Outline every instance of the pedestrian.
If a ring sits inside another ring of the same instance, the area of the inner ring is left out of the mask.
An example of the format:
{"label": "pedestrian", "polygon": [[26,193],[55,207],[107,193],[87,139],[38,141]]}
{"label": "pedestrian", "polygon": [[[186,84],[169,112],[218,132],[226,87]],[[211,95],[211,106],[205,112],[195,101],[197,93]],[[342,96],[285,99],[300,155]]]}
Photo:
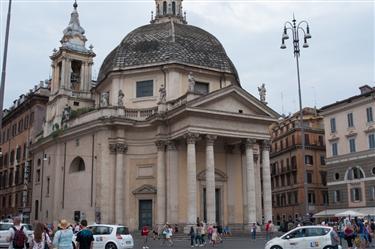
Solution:
{"label": "pedestrian", "polygon": [[167,228],[166,239],[169,244],[169,246],[173,246],[173,242],[172,238],[173,234],[173,229],[170,224],[169,226],[168,224]]}
{"label": "pedestrian", "polygon": [[217,230],[217,226],[215,226],[213,227],[212,238],[212,246],[215,246],[217,244],[218,234]]}
{"label": "pedestrian", "polygon": [[201,227],[199,223],[196,228],[195,237],[195,245],[196,247],[201,245]]}
{"label": "pedestrian", "polygon": [[29,249],[47,249],[51,247],[52,243],[48,234],[45,230],[45,228],[44,224],[40,223],[37,223],[34,229]]}
{"label": "pedestrian", "polygon": [[256,238],[256,231],[257,227],[255,223],[253,223],[251,227],[251,235],[253,240],[257,239]]}
{"label": "pedestrian", "polygon": [[332,249],[337,249],[340,247],[338,247],[340,243],[340,239],[337,232],[337,226],[334,226],[332,231],[330,235],[331,237],[331,243]]}
{"label": "pedestrian", "polygon": [[190,236],[190,243],[191,247],[194,247],[195,233],[193,225],[192,227],[191,225],[189,234]]}
{"label": "pedestrian", "polygon": [[213,230],[213,226],[211,225],[209,225],[207,229],[207,238],[210,245],[212,244],[212,238]]}
{"label": "pedestrian", "polygon": [[219,224],[217,227],[218,236],[217,238],[219,243],[223,243],[223,229],[221,225]]}
{"label": "pedestrian", "polygon": [[273,225],[271,220],[269,220],[265,227],[266,235],[266,241],[269,241],[272,237]]}
{"label": "pedestrian", "polygon": [[148,238],[149,230],[147,225],[143,227],[141,231],[141,235],[143,238],[143,244],[142,249],[146,249],[150,248],[148,246]]}
{"label": "pedestrian", "polygon": [[21,226],[21,220],[18,216],[13,219],[13,226],[9,228],[9,235],[6,239],[7,242],[11,242],[9,244],[9,249],[22,249],[26,247],[27,248],[29,247],[29,243],[27,235],[25,230],[23,226]]}
{"label": "pedestrian", "polygon": [[77,222],[74,227],[74,234],[77,234],[81,229],[81,227],[79,223]]}
{"label": "pedestrian", "polygon": [[53,245],[58,249],[72,249],[73,247],[72,239],[73,237],[73,232],[69,225],[68,221],[64,219],[63,218],[60,222],[59,226],[60,230],[59,230],[55,233],[53,241]]}
{"label": "pedestrian", "polygon": [[158,225],[155,225],[153,228],[153,232],[152,230],[153,236],[153,240],[157,240],[155,239],[158,238],[159,234],[158,233],[159,228],[158,230]]}
{"label": "pedestrian", "polygon": [[206,230],[206,223],[202,222],[201,225],[201,245],[204,246],[205,246],[206,242],[205,240]]}
{"label": "pedestrian", "polygon": [[347,241],[348,249],[352,249],[353,246],[354,232],[352,228],[351,224],[347,224],[344,230],[344,239]]}
{"label": "pedestrian", "polygon": [[81,230],[77,233],[76,238],[77,245],[77,249],[92,249],[94,240],[93,233],[90,229],[87,228],[87,220],[83,219],[81,222],[80,227]]}

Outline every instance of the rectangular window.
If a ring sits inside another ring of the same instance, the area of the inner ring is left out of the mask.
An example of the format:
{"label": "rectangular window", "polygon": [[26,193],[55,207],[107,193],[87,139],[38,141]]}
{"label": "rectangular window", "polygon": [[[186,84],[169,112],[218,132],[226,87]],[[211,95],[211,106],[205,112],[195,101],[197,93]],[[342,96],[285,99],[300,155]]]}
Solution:
{"label": "rectangular window", "polygon": [[286,138],[285,141],[285,147],[287,148],[289,145],[288,138]]}
{"label": "rectangular window", "polygon": [[367,109],[366,107],[367,121],[369,123],[374,121],[373,116],[373,114],[372,107],[368,107]]}
{"label": "rectangular window", "polygon": [[208,94],[209,92],[209,83],[199,82],[195,82],[194,91],[197,93],[204,94]]}
{"label": "rectangular window", "polygon": [[337,156],[338,154],[338,147],[337,143],[332,143],[332,154],[333,156]]}
{"label": "rectangular window", "polygon": [[144,97],[148,97],[153,96],[153,80],[147,80],[145,81],[140,81],[136,82],[136,96],[137,98]]}
{"label": "rectangular window", "polygon": [[351,190],[351,201],[354,202],[358,202],[362,200],[362,196],[361,189],[359,188],[354,188],[352,189]]}
{"label": "rectangular window", "polygon": [[330,121],[331,133],[335,133],[336,131],[336,122],[335,118],[331,118]]}
{"label": "rectangular window", "polygon": [[320,146],[324,146],[324,140],[323,136],[319,136],[318,139],[318,145]]}
{"label": "rectangular window", "polygon": [[354,127],[353,113],[348,113],[347,115],[348,127]]}
{"label": "rectangular window", "polygon": [[369,137],[369,147],[370,149],[374,149],[375,147],[375,132],[374,134],[370,134]]}
{"label": "rectangular window", "polygon": [[312,172],[307,172],[307,183],[312,184]]}
{"label": "rectangular window", "polygon": [[305,143],[306,145],[310,145],[310,143],[309,134],[304,134]]}
{"label": "rectangular window", "polygon": [[296,136],[292,135],[292,145],[295,145],[295,137]]}
{"label": "rectangular window", "polygon": [[352,153],[356,152],[356,149],[355,138],[350,138],[349,141],[349,145],[350,153]]}
{"label": "rectangular window", "polygon": [[305,155],[305,164],[312,165],[313,165],[313,156],[309,155]]}
{"label": "rectangular window", "polygon": [[326,186],[327,184],[327,172],[323,171],[320,171],[321,181],[322,185]]}
{"label": "rectangular window", "polygon": [[325,155],[321,155],[320,158],[320,164],[322,165],[326,165],[325,159]]}
{"label": "rectangular window", "polygon": [[328,192],[329,191],[322,191],[323,203],[325,205],[327,205],[329,203]]}
{"label": "rectangular window", "polygon": [[39,168],[36,172],[36,182],[39,183],[40,181],[41,176],[41,172]]}
{"label": "rectangular window", "polygon": [[315,204],[315,193],[313,192],[309,192],[308,195],[308,203],[311,204]]}
{"label": "rectangular window", "polygon": [[341,194],[340,190],[335,190],[333,193],[333,202],[335,203],[339,203],[341,200]]}

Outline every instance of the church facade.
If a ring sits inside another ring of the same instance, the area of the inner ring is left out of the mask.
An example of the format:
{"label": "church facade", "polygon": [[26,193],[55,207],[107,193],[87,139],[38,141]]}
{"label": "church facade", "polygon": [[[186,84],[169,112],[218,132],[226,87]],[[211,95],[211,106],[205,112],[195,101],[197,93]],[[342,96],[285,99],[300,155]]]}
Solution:
{"label": "church facade", "polygon": [[236,69],[218,40],[211,34],[195,26],[188,25],[182,11],[182,0],[156,0],[156,13],[150,24],[140,27],[129,33],[117,47],[107,56],[102,65],[96,83],[91,82],[91,68],[95,54],[91,48],[86,48],[84,29],[80,26],[76,3],[72,12],[70,23],[63,33],[62,46],[51,55],[53,71],[51,90],[43,134],[31,149],[34,155],[34,173],[39,169],[42,180],[33,186],[33,200],[32,219],[55,224],[60,219],[86,218],[89,222],[124,224],[134,231],[142,226],[168,223],[183,226],[196,223],[197,217],[209,224],[229,225],[233,228],[243,228],[250,223],[272,220],[272,202],[269,153],[270,145],[269,125],[277,120],[278,114],[241,87]]}

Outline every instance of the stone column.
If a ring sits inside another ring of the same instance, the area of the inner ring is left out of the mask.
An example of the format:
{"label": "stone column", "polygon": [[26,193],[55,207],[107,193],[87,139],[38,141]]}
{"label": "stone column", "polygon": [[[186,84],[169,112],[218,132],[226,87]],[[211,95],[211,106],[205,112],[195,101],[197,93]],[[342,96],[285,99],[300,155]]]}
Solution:
{"label": "stone column", "polygon": [[216,218],[215,194],[215,173],[214,150],[214,142],[216,138],[216,136],[208,135],[206,137],[206,203],[207,219],[207,223],[210,225],[214,225],[216,222],[215,218]]}
{"label": "stone column", "polygon": [[256,150],[254,154],[255,170],[255,181],[256,201],[256,215],[257,223],[262,224],[263,220],[262,198],[262,190],[261,173],[260,160],[259,151],[258,149],[256,153]]}
{"label": "stone column", "polygon": [[187,143],[187,198],[187,225],[193,225],[196,223],[197,213],[197,209],[196,196],[197,192],[196,167],[196,150],[195,145],[199,137],[199,134],[189,133],[186,135]]}
{"label": "stone column", "polygon": [[178,152],[176,148],[176,145],[174,141],[168,141],[167,144],[167,161],[166,159],[167,165],[167,221],[171,223],[171,224],[175,224],[179,223],[178,220],[178,191],[179,182],[178,175],[179,177],[178,170]]}
{"label": "stone column", "polygon": [[246,139],[245,143],[246,149],[245,154],[246,152],[246,164],[247,186],[247,198],[248,204],[247,202],[248,222],[249,224],[256,223],[256,204],[255,183],[255,169],[254,164],[253,147],[257,140],[253,139]]}
{"label": "stone column", "polygon": [[165,165],[165,142],[163,141],[158,141],[156,142],[157,150],[157,202],[157,225],[161,225],[165,224],[166,220],[166,187],[165,180],[166,182],[165,172],[166,174]]}
{"label": "stone column", "polygon": [[110,149],[111,153],[116,155],[115,174],[115,184],[114,182],[115,190],[115,223],[118,224],[124,224],[124,193],[123,195],[124,187],[124,154],[126,153],[127,149],[127,145],[124,143],[113,143],[115,144],[110,144]]}
{"label": "stone column", "polygon": [[270,147],[270,141],[266,140],[264,140],[262,146],[262,162],[263,184],[263,193],[264,213],[265,223],[272,219],[272,195],[271,185],[270,164],[270,157],[269,153]]}
{"label": "stone column", "polygon": [[66,68],[66,64],[67,62],[65,57],[63,57],[61,63],[61,70],[59,72],[58,81],[60,78],[60,80],[59,84],[60,82],[59,88],[63,88],[64,90],[65,86],[65,80]]}

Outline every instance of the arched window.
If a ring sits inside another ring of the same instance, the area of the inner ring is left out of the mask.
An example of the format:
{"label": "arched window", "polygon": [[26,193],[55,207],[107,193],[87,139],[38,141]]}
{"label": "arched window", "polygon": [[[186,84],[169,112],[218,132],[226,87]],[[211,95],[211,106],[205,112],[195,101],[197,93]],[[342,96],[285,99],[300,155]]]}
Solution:
{"label": "arched window", "polygon": [[84,160],[80,157],[76,157],[72,162],[70,166],[70,168],[69,172],[71,173],[85,171],[85,165]]}
{"label": "arched window", "polygon": [[167,3],[165,0],[163,3],[163,15],[166,15],[167,13]]}
{"label": "arched window", "polygon": [[346,179],[349,180],[361,179],[365,177],[363,170],[359,167],[352,167],[351,169],[350,167],[346,173]]}
{"label": "arched window", "polygon": [[176,4],[173,0],[172,5],[172,11],[173,15],[176,15]]}

